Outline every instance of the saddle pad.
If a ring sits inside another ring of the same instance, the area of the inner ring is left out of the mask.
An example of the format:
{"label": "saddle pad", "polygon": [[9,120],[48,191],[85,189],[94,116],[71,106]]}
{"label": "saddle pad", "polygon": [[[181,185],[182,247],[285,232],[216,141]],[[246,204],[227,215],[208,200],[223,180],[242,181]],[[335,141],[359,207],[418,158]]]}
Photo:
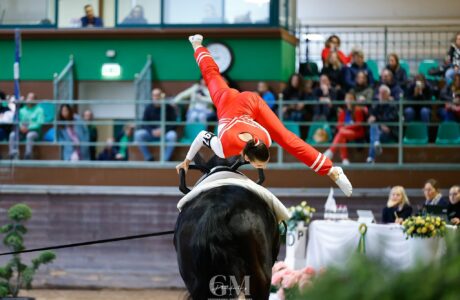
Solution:
{"label": "saddle pad", "polygon": [[207,177],[196,186],[178,202],[177,207],[180,211],[185,204],[196,197],[201,193],[208,190],[225,185],[234,185],[243,187],[255,193],[265,200],[265,201],[274,212],[278,222],[285,221],[290,218],[290,214],[288,210],[280,200],[267,189],[255,183],[247,177],[243,175],[228,171],[221,171]]}

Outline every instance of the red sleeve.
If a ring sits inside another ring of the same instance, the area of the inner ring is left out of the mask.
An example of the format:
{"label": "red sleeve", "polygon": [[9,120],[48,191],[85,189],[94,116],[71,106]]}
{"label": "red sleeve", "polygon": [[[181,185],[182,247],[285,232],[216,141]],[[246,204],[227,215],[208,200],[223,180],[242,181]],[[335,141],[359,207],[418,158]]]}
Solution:
{"label": "red sleeve", "polygon": [[348,65],[351,61],[351,54],[350,56],[346,56],[343,52],[339,50],[338,53],[339,60],[343,63],[342,64]]}

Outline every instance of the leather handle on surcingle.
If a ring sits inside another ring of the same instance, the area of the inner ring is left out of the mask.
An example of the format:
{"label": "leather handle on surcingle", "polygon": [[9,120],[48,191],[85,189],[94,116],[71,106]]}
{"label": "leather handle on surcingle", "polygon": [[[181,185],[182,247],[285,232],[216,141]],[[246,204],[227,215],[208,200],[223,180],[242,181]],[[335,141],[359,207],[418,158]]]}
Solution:
{"label": "leather handle on surcingle", "polygon": [[260,168],[258,170],[258,174],[259,178],[257,182],[255,182],[259,185],[262,185],[265,180],[264,170]]}
{"label": "leather handle on surcingle", "polygon": [[179,190],[184,194],[186,194],[190,192],[190,189],[187,187],[186,182],[186,173],[184,169],[182,167],[179,171]]}
{"label": "leather handle on surcingle", "polygon": [[[179,190],[184,194],[186,194],[190,192],[190,190],[187,186],[186,181],[186,173],[184,169],[182,167],[179,171]],[[202,172],[203,173],[209,173],[210,171],[207,167],[199,165],[189,165],[189,170],[198,170]]]}

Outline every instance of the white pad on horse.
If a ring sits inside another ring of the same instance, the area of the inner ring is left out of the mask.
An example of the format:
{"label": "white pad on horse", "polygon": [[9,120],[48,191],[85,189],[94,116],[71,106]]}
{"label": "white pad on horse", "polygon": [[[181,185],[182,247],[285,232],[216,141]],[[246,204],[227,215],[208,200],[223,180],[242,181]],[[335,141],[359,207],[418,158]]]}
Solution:
{"label": "white pad on horse", "polygon": [[[284,221],[290,219],[290,214],[288,210],[278,198],[267,189],[257,184],[245,176],[234,172],[226,171],[221,171],[210,175],[200,182],[187,194],[178,202],[177,207],[181,212],[183,206],[189,201],[194,199],[202,192],[225,185],[240,186],[255,193],[265,200],[265,201],[274,212],[278,222]],[[220,201],[217,198],[216,201]]]}

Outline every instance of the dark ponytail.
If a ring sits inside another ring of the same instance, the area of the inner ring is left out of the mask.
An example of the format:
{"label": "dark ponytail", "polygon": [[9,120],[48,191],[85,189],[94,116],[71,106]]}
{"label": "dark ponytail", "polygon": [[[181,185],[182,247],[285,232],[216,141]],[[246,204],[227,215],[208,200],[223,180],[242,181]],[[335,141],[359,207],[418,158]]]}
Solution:
{"label": "dark ponytail", "polygon": [[259,141],[258,144],[254,139],[250,139],[247,143],[244,149],[243,150],[243,156],[245,155],[248,157],[250,161],[255,161],[255,160],[259,161],[264,162],[268,161],[270,157],[269,149],[268,148],[263,142]]}

